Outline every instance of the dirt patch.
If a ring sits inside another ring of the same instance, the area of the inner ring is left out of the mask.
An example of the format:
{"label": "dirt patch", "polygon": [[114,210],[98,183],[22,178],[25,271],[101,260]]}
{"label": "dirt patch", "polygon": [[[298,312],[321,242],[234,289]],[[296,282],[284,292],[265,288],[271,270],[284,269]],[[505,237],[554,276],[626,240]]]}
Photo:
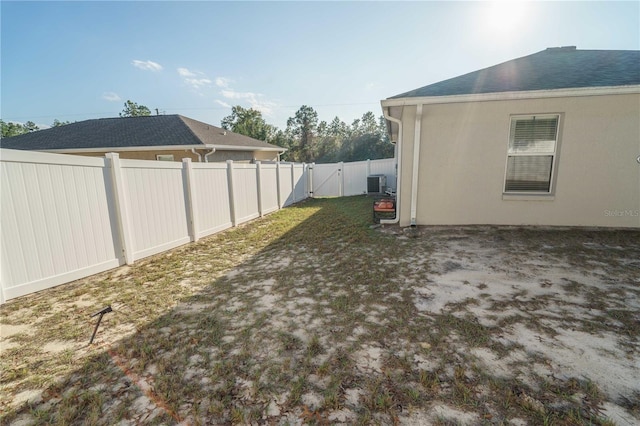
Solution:
{"label": "dirt patch", "polygon": [[[640,420],[640,260],[639,231],[496,227],[418,228],[409,238],[396,227],[369,228],[370,200],[363,196],[342,199],[312,200],[243,226],[136,264],[13,301],[0,308],[2,332],[2,422],[93,424],[139,423],[324,424],[638,424]],[[95,322],[89,315],[110,303],[115,311],[105,316],[94,345],[86,346]]]}

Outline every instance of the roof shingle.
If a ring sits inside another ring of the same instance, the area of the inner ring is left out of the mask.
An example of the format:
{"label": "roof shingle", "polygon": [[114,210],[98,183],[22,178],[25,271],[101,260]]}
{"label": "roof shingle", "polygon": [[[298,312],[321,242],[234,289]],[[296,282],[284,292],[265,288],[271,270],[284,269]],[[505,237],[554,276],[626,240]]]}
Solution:
{"label": "roof shingle", "polygon": [[209,124],[178,115],[161,115],[157,116],[92,119],[3,139],[1,143],[2,148],[30,150],[89,149],[114,148],[181,146],[214,145],[218,146],[243,147],[250,149],[279,150],[284,151],[283,148],[252,138],[231,132]]}
{"label": "roof shingle", "polygon": [[389,99],[416,97],[445,96],[490,93],[596,87],[636,85],[640,84],[640,51],[608,50],[577,50],[574,46],[549,49],[540,52],[426,86],[391,97]]}

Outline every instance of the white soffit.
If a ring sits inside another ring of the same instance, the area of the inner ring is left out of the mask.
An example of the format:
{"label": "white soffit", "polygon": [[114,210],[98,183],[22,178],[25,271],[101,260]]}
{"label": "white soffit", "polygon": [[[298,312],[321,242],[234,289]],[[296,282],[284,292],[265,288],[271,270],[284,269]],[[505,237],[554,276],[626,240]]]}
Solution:
{"label": "white soffit", "polygon": [[619,95],[626,94],[640,94],[640,85],[634,85],[630,86],[613,86],[546,90],[528,91],[500,92],[476,94],[471,94],[444,96],[412,97],[386,99],[381,101],[382,107],[388,107],[410,105],[443,104],[450,103],[473,102],[491,101],[514,100],[544,98],[576,97],[589,96]]}

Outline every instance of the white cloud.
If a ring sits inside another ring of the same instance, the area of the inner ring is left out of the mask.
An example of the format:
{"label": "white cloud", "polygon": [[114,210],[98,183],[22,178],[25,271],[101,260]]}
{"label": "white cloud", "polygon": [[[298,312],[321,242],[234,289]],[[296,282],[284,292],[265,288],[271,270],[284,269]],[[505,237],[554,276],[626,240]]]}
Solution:
{"label": "white cloud", "polygon": [[216,77],[215,84],[219,87],[224,88],[228,88],[230,83],[233,81],[229,79],[224,77],[218,77],[217,79]]}
{"label": "white cloud", "polygon": [[185,68],[182,67],[177,69],[178,74],[183,77],[194,77],[197,75],[193,73],[186,68]]}
{"label": "white cloud", "polygon": [[140,69],[145,70],[156,72],[160,71],[164,68],[161,65],[155,62],[149,60],[145,61],[137,60],[133,60],[132,63],[134,66]]}
{"label": "white cloud", "polygon": [[252,108],[261,112],[265,115],[267,116],[271,116],[273,115],[273,111],[277,104],[273,102],[266,101],[265,99],[254,104],[252,104]]}
{"label": "white cloud", "polygon": [[264,95],[251,92],[238,92],[232,89],[226,89],[221,91],[221,93],[224,97],[228,99],[243,100],[250,104],[251,108],[259,111],[266,115],[271,115],[273,112],[273,108],[277,106],[277,104],[264,99]]}
{"label": "white cloud", "polygon": [[117,102],[122,100],[120,96],[116,93],[112,92],[104,92],[102,96],[102,98],[108,101],[113,102]]}
{"label": "white cloud", "polygon": [[242,104],[244,106],[248,106],[263,113],[268,116],[272,115],[277,104],[273,102],[267,101],[263,95],[259,93],[237,91],[229,86],[235,81],[226,77],[217,77],[212,81],[205,73],[198,71],[189,69],[185,67],[181,67],[176,70],[185,84],[201,94],[201,89],[214,85],[220,88],[220,94],[223,99],[214,99],[214,102],[223,107],[230,108],[234,105]]}
{"label": "white cloud", "polygon": [[211,80],[207,78],[202,78],[198,79],[188,79],[187,82],[194,87],[198,88],[201,86],[203,86],[211,84]]}
{"label": "white cloud", "polygon": [[207,86],[211,84],[211,80],[207,78],[186,78],[184,79],[185,83],[189,85],[195,89],[199,89],[204,86]]}
{"label": "white cloud", "polygon": [[184,82],[189,86],[196,90],[198,90],[205,86],[209,86],[212,82],[204,73],[197,71],[193,72],[186,68],[182,67],[177,69],[178,74],[182,77]]}
{"label": "white cloud", "polygon": [[235,90],[231,89],[226,89],[221,91],[222,95],[226,98],[231,99],[237,99],[256,100],[257,95],[251,92],[236,92]]}

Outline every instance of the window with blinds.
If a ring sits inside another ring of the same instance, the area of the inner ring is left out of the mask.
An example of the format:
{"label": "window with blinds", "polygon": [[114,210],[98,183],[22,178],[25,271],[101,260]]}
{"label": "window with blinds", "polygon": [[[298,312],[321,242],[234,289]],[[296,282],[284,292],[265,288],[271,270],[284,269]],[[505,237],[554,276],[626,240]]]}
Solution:
{"label": "window with blinds", "polygon": [[556,152],[559,115],[545,115],[543,116],[528,116],[512,117],[511,122],[507,160],[504,193],[551,193],[553,170]]}

